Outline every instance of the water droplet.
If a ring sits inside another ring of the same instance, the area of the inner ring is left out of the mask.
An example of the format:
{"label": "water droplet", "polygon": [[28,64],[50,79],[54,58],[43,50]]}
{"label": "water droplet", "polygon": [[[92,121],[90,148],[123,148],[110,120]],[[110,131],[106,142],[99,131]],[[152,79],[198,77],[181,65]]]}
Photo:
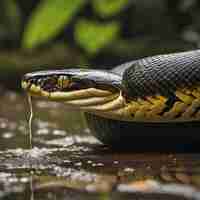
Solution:
{"label": "water droplet", "polygon": [[64,136],[66,135],[66,131],[62,130],[54,130],[53,133],[53,135]]}
{"label": "water droplet", "polygon": [[80,162],[76,163],[73,165],[78,166],[82,166],[82,163]]}
{"label": "water droplet", "polygon": [[105,165],[102,163],[97,163],[96,166],[101,167]]}
{"label": "water droplet", "polygon": [[124,168],[124,172],[130,172],[131,173],[135,171],[135,169],[133,168],[126,167],[128,168]]}
{"label": "water droplet", "polygon": [[2,138],[8,139],[13,137],[15,135],[11,132],[5,132],[2,134]]}
{"label": "water droplet", "polygon": [[49,129],[45,128],[43,128],[36,131],[37,136],[38,135],[48,135],[49,133]]}

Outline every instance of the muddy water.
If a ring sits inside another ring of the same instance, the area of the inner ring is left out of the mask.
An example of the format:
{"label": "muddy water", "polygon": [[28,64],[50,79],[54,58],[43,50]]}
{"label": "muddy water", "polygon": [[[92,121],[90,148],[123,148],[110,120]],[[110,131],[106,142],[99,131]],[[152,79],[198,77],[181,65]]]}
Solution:
{"label": "muddy water", "polygon": [[51,200],[78,199],[142,199],[147,200],[154,199],[200,199],[200,155],[197,153],[181,153],[177,154],[153,153],[116,152],[101,144],[97,140],[91,136],[87,127],[81,114],[65,108],[63,105],[33,100],[34,117],[32,127],[33,139],[32,141],[33,149],[30,149],[28,130],[28,118],[29,114],[27,97],[11,92],[5,92],[1,95],[0,114],[0,199],[15,199],[23,200],[27,199],[36,200],[44,199]]}

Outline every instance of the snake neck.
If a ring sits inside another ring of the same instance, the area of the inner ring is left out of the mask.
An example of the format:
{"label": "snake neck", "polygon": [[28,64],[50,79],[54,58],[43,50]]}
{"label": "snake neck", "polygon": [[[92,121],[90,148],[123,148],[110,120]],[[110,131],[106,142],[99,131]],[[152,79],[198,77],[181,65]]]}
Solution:
{"label": "snake neck", "polygon": [[[126,102],[125,98],[120,91],[115,93],[97,90],[93,89],[94,90],[90,90],[90,91],[92,95],[88,95],[84,98],[76,99],[69,100],[64,102],[68,107],[72,107],[79,110],[89,113],[93,114],[107,118],[116,119],[120,120],[122,116],[122,112],[121,112],[126,106]],[[126,120],[127,117],[122,120]]]}
{"label": "snake neck", "polygon": [[[174,97],[168,96],[156,95],[152,96],[148,96],[144,98],[140,98],[128,99],[124,94],[123,96],[121,90],[119,93],[107,95],[103,97],[99,98],[88,99],[83,102],[78,106],[80,110],[99,116],[103,117],[122,121],[145,122],[164,122],[176,122],[195,121],[199,121],[200,117],[200,91],[199,86],[195,88],[183,89],[179,89],[174,93]],[[77,101],[76,106],[77,108]]]}

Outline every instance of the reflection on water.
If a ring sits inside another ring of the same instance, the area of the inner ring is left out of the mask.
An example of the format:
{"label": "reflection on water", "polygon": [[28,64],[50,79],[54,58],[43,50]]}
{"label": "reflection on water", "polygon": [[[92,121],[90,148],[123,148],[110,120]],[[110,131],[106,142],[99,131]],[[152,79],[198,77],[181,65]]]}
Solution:
{"label": "reflection on water", "polygon": [[0,111],[1,109],[0,122],[0,199],[33,199],[37,200],[44,199],[54,200],[75,199],[174,199],[200,199],[200,158],[199,154],[136,153],[130,152],[119,152],[113,151],[100,143],[93,137],[90,134],[81,115],[71,110],[66,109],[63,105],[38,101],[33,102],[35,116],[33,120],[32,128],[33,132],[33,149],[29,149],[28,122],[29,113],[27,99],[11,92],[6,92],[1,98]]}
{"label": "reflection on water", "polygon": [[33,173],[31,170],[30,175],[30,200],[34,200],[35,198],[34,199],[34,194],[33,181]]}

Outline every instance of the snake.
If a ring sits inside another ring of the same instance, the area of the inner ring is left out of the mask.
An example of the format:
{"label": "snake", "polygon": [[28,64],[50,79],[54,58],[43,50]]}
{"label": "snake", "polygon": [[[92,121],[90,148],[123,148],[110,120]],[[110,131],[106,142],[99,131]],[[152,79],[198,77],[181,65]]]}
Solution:
{"label": "snake", "polygon": [[162,145],[166,143],[170,144],[174,142],[179,145],[183,142],[194,141],[199,141],[200,111],[200,49],[187,51],[151,56],[124,63],[115,67],[110,70],[75,68],[70,68],[55,70],[47,70],[37,71],[25,74],[22,78],[21,84],[23,89],[31,95],[44,99],[64,103],[67,107],[71,107],[83,112],[93,135],[103,143],[113,146],[125,146],[129,144],[139,146],[143,144],[148,144],[152,142]]}

